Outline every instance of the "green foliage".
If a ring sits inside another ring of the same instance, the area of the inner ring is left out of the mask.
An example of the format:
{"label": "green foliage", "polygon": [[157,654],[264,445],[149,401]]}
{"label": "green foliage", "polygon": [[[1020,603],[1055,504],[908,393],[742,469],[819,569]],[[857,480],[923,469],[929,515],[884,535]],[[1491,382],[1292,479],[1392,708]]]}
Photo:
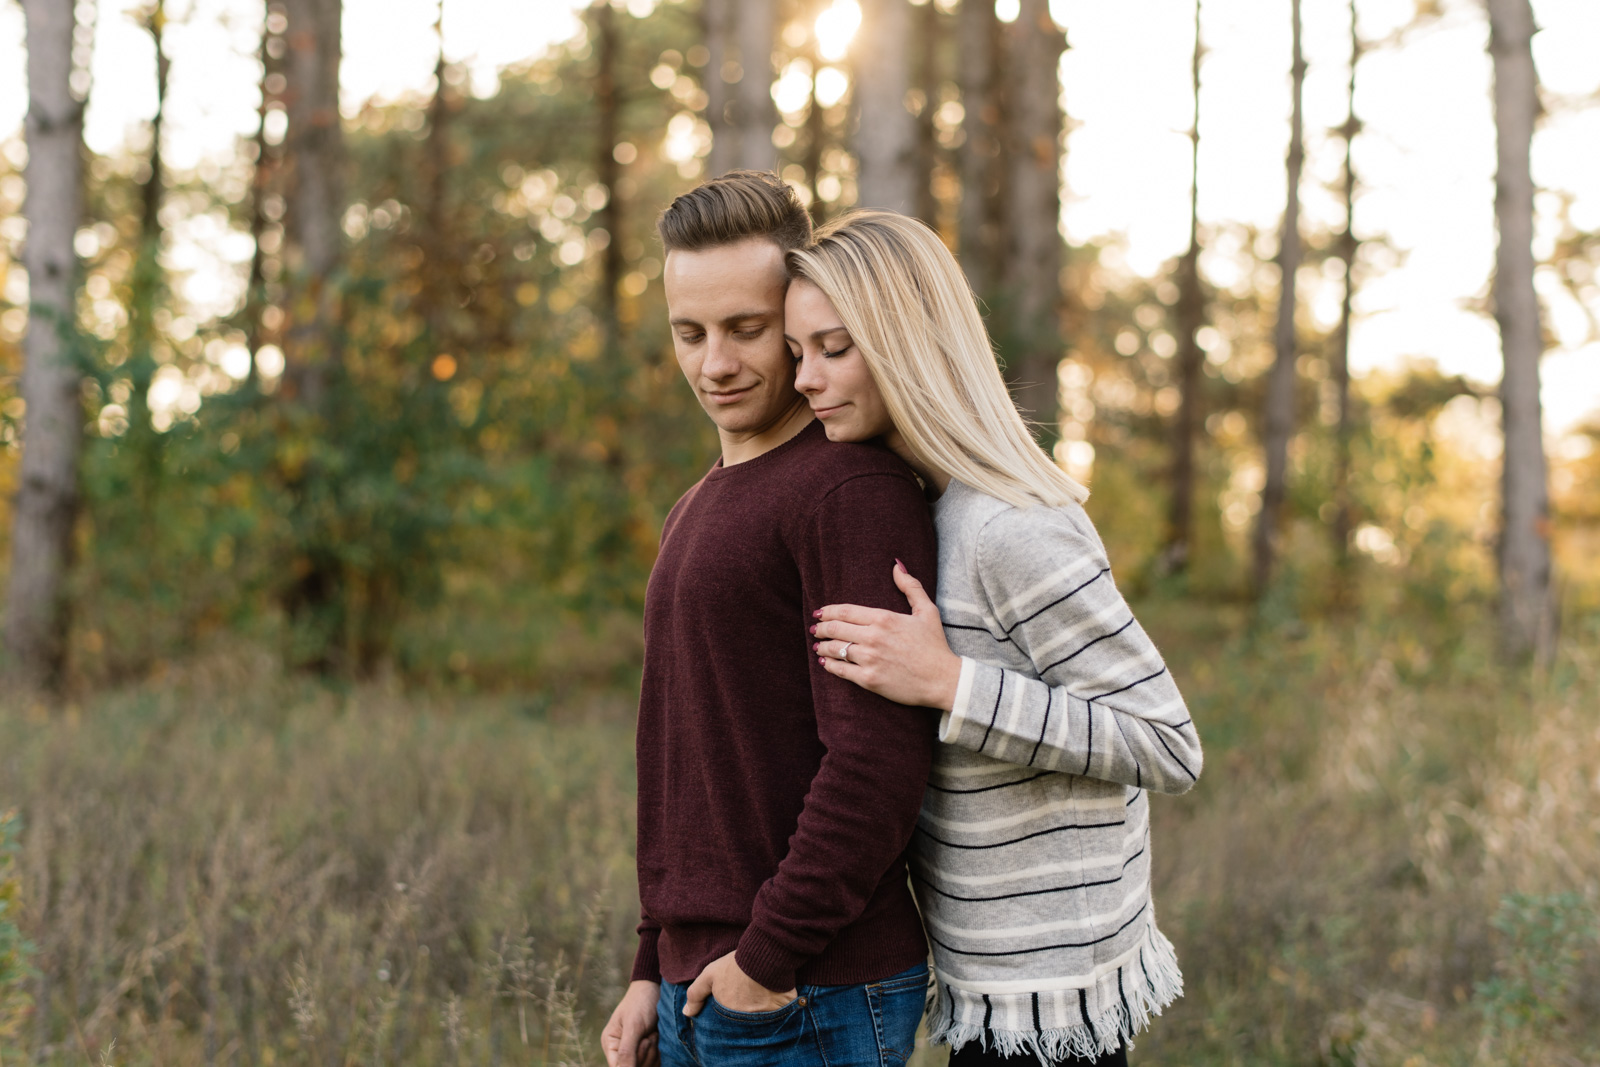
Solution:
{"label": "green foliage", "polygon": [[17,926],[22,903],[21,883],[15,864],[22,820],[15,811],[0,811],[0,1044],[16,1041],[32,1010],[32,998],[27,986],[34,974],[31,962],[35,949]]}
{"label": "green foliage", "polygon": [[1592,906],[1581,896],[1571,892],[1556,894],[1511,893],[1503,897],[1491,924],[1502,940],[1494,976],[1476,985],[1475,994],[1492,1038],[1527,1036],[1539,1028],[1568,1019],[1581,974],[1581,964],[1600,949],[1595,940],[1600,932]]}

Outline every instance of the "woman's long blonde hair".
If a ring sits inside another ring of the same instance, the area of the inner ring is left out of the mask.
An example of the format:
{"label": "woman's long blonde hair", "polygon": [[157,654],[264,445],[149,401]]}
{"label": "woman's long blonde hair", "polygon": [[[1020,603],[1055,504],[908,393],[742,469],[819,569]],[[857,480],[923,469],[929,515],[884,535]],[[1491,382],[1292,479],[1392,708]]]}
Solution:
{"label": "woman's long blonde hair", "polygon": [[934,232],[917,220],[889,211],[865,210],[848,213],[819,229],[813,245],[787,253],[791,277],[813,283],[827,296],[864,358],[896,428],[916,455],[976,490],[1019,507],[1083,502],[1089,491],[1066,474],[1040,449],[1008,393],[972,292],[955,259]]}

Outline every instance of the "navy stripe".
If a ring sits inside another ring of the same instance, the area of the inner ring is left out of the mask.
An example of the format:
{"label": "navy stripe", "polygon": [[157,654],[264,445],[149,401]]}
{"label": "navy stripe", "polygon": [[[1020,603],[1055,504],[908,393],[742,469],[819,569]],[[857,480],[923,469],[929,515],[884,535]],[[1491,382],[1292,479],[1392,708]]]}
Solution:
{"label": "navy stripe", "polygon": [[1086,712],[1088,720],[1088,727],[1085,764],[1082,774],[1085,778],[1089,775],[1093,744],[1093,700],[1086,702]]}
{"label": "navy stripe", "polygon": [[1092,1023],[1090,1022],[1087,1001],[1086,990],[1081,986],[1078,991],[1080,1011],[1084,1025],[1092,1028]]}
{"label": "navy stripe", "polygon": [[1124,1013],[1124,1018],[1131,1027],[1132,1024],[1132,1014],[1127,1001],[1123,986],[1123,970],[1120,966],[1117,970],[1118,989]]}
{"label": "navy stripe", "polygon": [[1053,702],[1053,689],[1047,688],[1047,703],[1039,736],[1027,764],[1032,766],[1048,729],[1050,715]]}
{"label": "navy stripe", "polygon": [[1159,731],[1153,731],[1157,739],[1162,745],[1169,755],[1192,781],[1197,781],[1197,778],[1175,754],[1167,744]]}
{"label": "navy stripe", "polygon": [[1039,672],[1041,676],[1046,674],[1051,670],[1066,663],[1100,642],[1119,635],[1134,624],[1135,619],[1130,615],[1129,620],[1116,630],[1091,640],[1076,651],[1044,668]]}
{"label": "navy stripe", "polygon": [[1004,688],[1005,673],[1002,669],[999,675],[999,683],[990,723],[985,732],[978,748],[980,753],[985,746],[997,719],[1000,704]]}
{"label": "navy stripe", "polygon": [[1116,877],[1098,881],[990,896],[978,897],[966,897],[953,894],[940,889],[936,883],[916,872],[911,872],[911,877],[939,895],[949,899],[964,902],[988,902],[1040,895],[1044,895],[1115,884],[1121,881],[1128,865],[1143,855],[1145,848],[1141,847],[1139,851],[1131,855],[1122,866],[1122,872]]}
{"label": "navy stripe", "polygon": [[1102,569],[1095,575],[1078,586],[1051,603],[1045,605],[1030,615],[1018,621],[1011,626],[1003,628],[1005,633],[1010,634],[1017,628],[1046,611],[1066,601],[1103,576],[1109,573],[1110,567]]}
{"label": "navy stripe", "polygon": [[1091,824],[1076,824],[1053,827],[1010,840],[988,844],[959,844],[937,837],[919,825],[916,830],[930,840],[947,847],[971,850],[980,850],[1007,846],[1047,835],[1066,831],[1105,828],[1125,825],[1127,819],[1120,819],[1115,821]]}
{"label": "navy stripe", "polygon": [[930,782],[927,788],[946,794],[967,795],[986,792],[1005,788],[1016,785],[1028,783],[1050,775],[1056,772],[1045,770],[1031,776],[994,785],[970,789],[950,789],[934,785]]}
{"label": "navy stripe", "polygon": [[982,998],[985,1006],[985,1013],[983,1027],[986,1030],[990,1029],[990,1024],[992,1017],[992,1003],[988,994],[982,994]]}
{"label": "navy stripe", "polygon": [[957,630],[982,633],[998,643],[1012,643],[1012,638],[1003,635],[997,637],[987,626],[970,626],[944,622],[943,627],[947,630]]}
{"label": "navy stripe", "polygon": [[1038,1034],[1042,1030],[1039,1001],[1039,994],[1035,991],[1032,995],[1033,1026],[1034,1032]]}
{"label": "navy stripe", "polygon": [[930,933],[928,938],[948,951],[961,955],[979,957],[997,957],[1023,955],[1056,950],[1087,947],[1105,942],[1119,935],[1142,916],[1148,905],[1148,901],[1134,915],[1115,931],[1098,938],[1083,942],[1063,943],[999,952],[978,952],[958,949],[939,940]]}
{"label": "navy stripe", "polygon": [[1167,668],[1163,665],[1161,669],[1154,673],[1115,690],[1100,694],[1090,700],[1100,700],[1105,697],[1115,695],[1126,691],[1144,683],[1159,677],[1166,673]]}

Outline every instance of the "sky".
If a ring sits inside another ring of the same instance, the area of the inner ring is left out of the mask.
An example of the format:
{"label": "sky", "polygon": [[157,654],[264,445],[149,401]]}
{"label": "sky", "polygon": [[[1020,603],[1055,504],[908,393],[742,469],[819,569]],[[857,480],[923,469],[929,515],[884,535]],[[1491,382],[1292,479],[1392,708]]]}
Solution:
{"label": "sky", "polygon": [[[1479,313],[1494,259],[1494,144],[1486,22],[1479,0],[1440,0],[1441,17],[1369,52],[1358,68],[1356,169],[1363,183],[1355,214],[1358,236],[1385,236],[1398,254],[1375,257],[1361,272],[1351,356],[1357,373],[1422,357],[1488,385],[1499,378],[1499,343],[1493,321]],[[1050,0],[1071,45],[1062,62],[1063,101],[1069,117],[1062,225],[1072,241],[1114,240],[1122,269],[1150,276],[1186,245],[1193,10],[1191,0]],[[1201,227],[1246,223],[1275,234],[1285,199],[1283,168],[1288,136],[1289,5],[1283,0],[1202,0]],[[1600,229],[1600,4],[1592,0],[1536,0],[1535,58],[1544,87],[1556,102],[1534,139],[1534,180],[1542,188],[1536,252],[1547,254],[1555,239],[1558,197],[1567,195],[1575,224]],[[260,0],[168,0],[171,71],[165,152],[169,165],[183,170],[225,160],[256,121],[255,53]],[[439,0],[345,0],[342,102],[351,115],[368,101],[430,92]],[[1332,190],[1342,164],[1342,145],[1326,132],[1344,122],[1349,39],[1348,0],[1304,0],[1308,158],[1302,193],[1306,232],[1339,228],[1343,210]],[[100,154],[142,143],[155,100],[153,47],[129,14],[141,0],[100,0],[85,139]],[[445,57],[468,68],[474,92],[492,94],[499,70],[540,52],[575,32],[574,0],[444,0]],[[1544,275],[1539,280],[1556,343],[1542,362],[1547,427],[1556,435],[1600,411],[1600,342],[1589,338],[1585,311]],[[0,140],[18,130],[26,107],[22,15],[16,0],[0,0]],[[1412,0],[1356,0],[1360,33],[1369,41],[1393,40],[1412,17]],[[236,241],[204,251],[199,234],[183,261],[224,271],[249,255]],[[1325,325],[1336,315],[1336,285],[1311,293],[1311,313]],[[1216,283],[1228,282],[1228,257],[1216,253],[1201,263]],[[228,291],[196,278],[195,301]],[[647,14],[657,0],[628,0],[634,14]],[[1600,291],[1589,292],[1589,313],[1600,316]]]}

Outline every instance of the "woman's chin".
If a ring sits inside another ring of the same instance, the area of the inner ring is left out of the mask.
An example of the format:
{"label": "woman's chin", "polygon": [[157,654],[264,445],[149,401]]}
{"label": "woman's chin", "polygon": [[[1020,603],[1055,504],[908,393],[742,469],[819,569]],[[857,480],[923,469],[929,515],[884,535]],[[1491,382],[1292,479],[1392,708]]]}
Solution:
{"label": "woman's chin", "polygon": [[827,437],[831,442],[840,443],[851,443],[865,440],[865,436],[845,425],[835,425],[826,420],[821,420]]}

